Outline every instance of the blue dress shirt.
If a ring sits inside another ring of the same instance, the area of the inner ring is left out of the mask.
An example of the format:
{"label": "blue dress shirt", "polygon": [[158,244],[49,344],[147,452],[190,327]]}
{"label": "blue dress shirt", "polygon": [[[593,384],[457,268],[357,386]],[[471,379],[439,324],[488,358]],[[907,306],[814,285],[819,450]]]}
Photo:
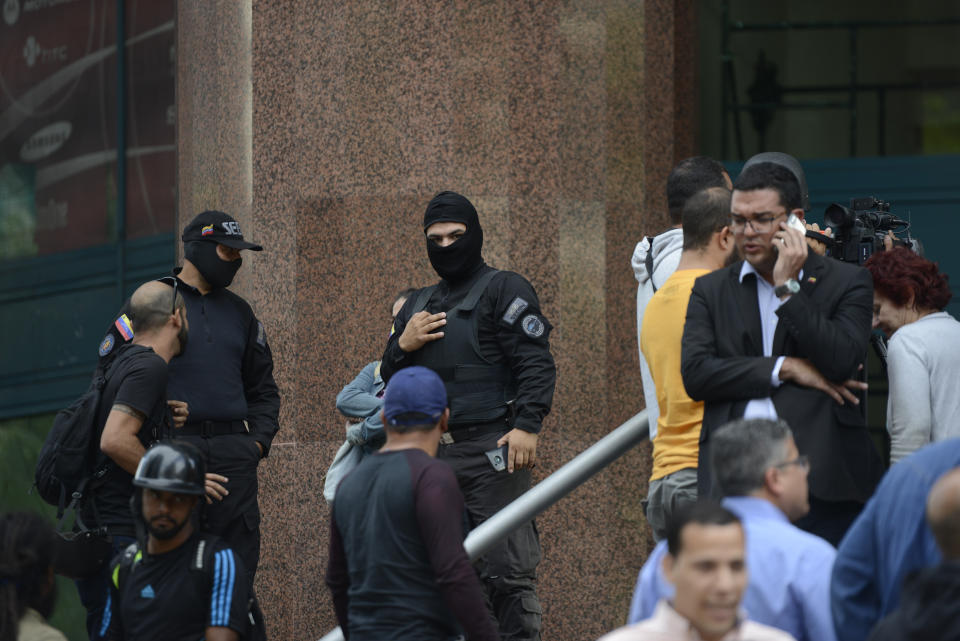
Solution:
{"label": "blue dress shirt", "polygon": [[833,615],[838,637],[846,641],[864,641],[874,625],[899,605],[902,582],[909,571],[939,564],[942,557],[926,521],[925,509],[927,496],[934,483],[946,472],[960,465],[960,439],[950,439],[929,445],[892,465],[861,513],[843,538],[839,547],[831,584]]}
{"label": "blue dress shirt", "polygon": [[[836,641],[830,608],[830,576],[836,552],[826,540],[792,526],[781,510],[767,500],[750,497],[728,497],[722,503],[740,518],[745,528],[748,582],[742,605],[750,619],[788,632],[799,641]],[[628,623],[635,623],[651,616],[659,599],[672,599],[675,590],[662,573],[662,559],[667,554],[666,541],[660,541],[640,572],[631,605]]]}

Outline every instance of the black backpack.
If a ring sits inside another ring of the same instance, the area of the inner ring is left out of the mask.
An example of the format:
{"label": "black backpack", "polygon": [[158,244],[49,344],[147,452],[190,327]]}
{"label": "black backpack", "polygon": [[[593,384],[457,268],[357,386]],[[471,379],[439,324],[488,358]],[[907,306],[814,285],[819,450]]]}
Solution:
{"label": "black backpack", "polygon": [[114,464],[99,448],[100,433],[102,426],[97,422],[104,388],[120,364],[142,352],[138,350],[119,350],[108,359],[101,359],[97,366],[87,391],[66,408],[58,412],[39,454],[35,472],[35,486],[42,499],[48,503],[58,507],[58,519],[68,509],[75,509],[82,504],[83,498],[97,487]]}
{"label": "black backpack", "polygon": [[[197,573],[201,580],[207,580],[212,581],[214,572],[213,557],[215,545],[219,538],[215,535],[209,534],[203,534],[199,538],[190,557],[190,570]],[[120,555],[116,565],[116,570],[111,573],[112,580],[121,600],[123,597],[123,586],[130,575],[136,568],[143,555],[139,543],[131,543]],[[243,641],[267,641],[266,629],[263,614],[255,595],[251,592],[247,612],[248,626],[246,631],[238,637]],[[120,608],[119,601],[114,607]]]}

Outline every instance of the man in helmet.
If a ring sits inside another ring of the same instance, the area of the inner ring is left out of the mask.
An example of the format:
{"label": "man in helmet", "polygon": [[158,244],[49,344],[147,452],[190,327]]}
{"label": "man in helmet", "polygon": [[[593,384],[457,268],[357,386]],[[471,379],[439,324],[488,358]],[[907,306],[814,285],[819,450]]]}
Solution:
{"label": "man in helmet", "polygon": [[146,544],[133,543],[113,564],[110,594],[99,631],[106,639],[146,641],[155,640],[185,641],[203,638],[209,641],[237,641],[248,632],[249,589],[242,560],[218,537],[200,534],[199,522],[204,503],[206,466],[200,451],[189,443],[169,440],[152,446],[140,461],[133,481],[136,491],[130,503]]}
{"label": "man in helmet", "polygon": [[742,261],[699,278],[691,291],[682,341],[681,371],[684,386],[691,399],[705,402],[700,441],[698,475],[700,497],[709,495],[712,477],[708,464],[712,431],[736,418],[783,418],[790,426],[799,449],[810,456],[812,464],[809,476],[810,512],[795,525],[837,544],[876,486],[884,467],[868,434],[861,405],[866,384],[855,380],[864,362],[872,324],[873,287],[869,272],[860,267],[828,259],[809,251],[804,232],[786,221],[804,223],[806,196],[802,169],[797,161],[783,153],[749,161],[734,184],[730,225]]}

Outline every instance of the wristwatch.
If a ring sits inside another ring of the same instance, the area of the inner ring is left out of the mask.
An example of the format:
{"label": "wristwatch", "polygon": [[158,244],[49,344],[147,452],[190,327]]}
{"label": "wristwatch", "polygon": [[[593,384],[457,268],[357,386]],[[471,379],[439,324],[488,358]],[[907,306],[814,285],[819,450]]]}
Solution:
{"label": "wristwatch", "polygon": [[793,278],[789,279],[782,285],[775,287],[774,294],[778,297],[782,297],[786,295],[792,295],[798,293],[800,290],[800,285],[798,281]]}

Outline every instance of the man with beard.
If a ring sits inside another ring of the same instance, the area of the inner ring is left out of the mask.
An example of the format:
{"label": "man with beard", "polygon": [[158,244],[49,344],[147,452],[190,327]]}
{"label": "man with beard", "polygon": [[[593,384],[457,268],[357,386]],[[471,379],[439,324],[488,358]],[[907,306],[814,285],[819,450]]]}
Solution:
{"label": "man with beard", "polygon": [[220,538],[200,535],[198,524],[205,487],[205,466],[201,453],[188,442],[170,441],[153,446],[142,459],[132,483],[139,489],[132,502],[134,515],[146,531],[146,545],[132,544],[113,563],[110,586],[110,597],[98,632],[111,641],[191,641],[201,638],[211,641],[235,641],[248,632],[249,592],[241,559]]}
{"label": "man with beard", "polygon": [[[404,367],[419,365],[435,370],[445,384],[450,406],[449,431],[442,437],[438,457],[450,463],[462,490],[471,527],[475,527],[530,488],[530,470],[536,462],[536,448],[543,419],[550,410],[555,382],[555,368],[548,341],[551,325],[541,313],[537,295],[529,282],[518,274],[487,267],[481,256],[483,233],[474,206],[461,194],[441,191],[428,204],[422,223],[430,262],[442,281],[412,294],[398,315],[382,361],[381,373],[389,388],[389,377]],[[541,609],[535,590],[536,570],[541,551],[533,520],[517,530],[479,560],[478,571],[503,639],[540,639]]]}
{"label": "man with beard", "polygon": [[227,541],[244,563],[248,584],[252,587],[260,552],[260,520],[257,469],[260,460],[267,455],[278,426],[280,398],[273,376],[273,362],[264,327],[245,300],[227,289],[242,264],[241,250],[261,251],[262,247],[244,240],[239,224],[229,215],[216,211],[205,211],[194,218],[185,228],[182,236],[185,260],[173,279],[184,299],[194,338],[179,359],[171,365],[167,390],[168,398],[186,402],[190,412],[189,418],[176,437],[193,443],[204,455],[211,471],[221,475],[228,491],[221,494],[223,499],[208,506],[207,529]]}
{"label": "man with beard", "polygon": [[[107,376],[98,411],[98,424],[100,428],[100,451],[113,462],[104,476],[92,484],[92,500],[85,505],[82,513],[84,522],[91,526],[103,527],[111,538],[115,554],[134,540],[135,529],[129,508],[133,475],[147,447],[171,431],[166,401],[168,363],[182,352],[187,343],[188,327],[183,298],[164,283],[152,281],[139,286],[130,299],[129,310],[134,337],[132,341],[119,347]],[[96,575],[77,581],[79,596],[88,613],[87,626],[90,639],[98,638],[96,630],[106,600],[108,569],[105,565]],[[211,494],[217,481],[211,478]]]}
{"label": "man with beard", "polygon": [[723,187],[713,187],[695,194],[687,201],[682,210],[683,248],[677,268],[654,294],[646,309],[641,332],[641,346],[655,386],[659,413],[653,445],[653,466],[647,498],[646,515],[656,541],[661,541],[666,535],[667,525],[675,509],[697,500],[697,471],[700,430],[703,419],[703,403],[692,401],[685,391],[681,376],[681,342],[690,293],[697,278],[730,264],[736,257],[733,235],[729,226],[731,192]]}

